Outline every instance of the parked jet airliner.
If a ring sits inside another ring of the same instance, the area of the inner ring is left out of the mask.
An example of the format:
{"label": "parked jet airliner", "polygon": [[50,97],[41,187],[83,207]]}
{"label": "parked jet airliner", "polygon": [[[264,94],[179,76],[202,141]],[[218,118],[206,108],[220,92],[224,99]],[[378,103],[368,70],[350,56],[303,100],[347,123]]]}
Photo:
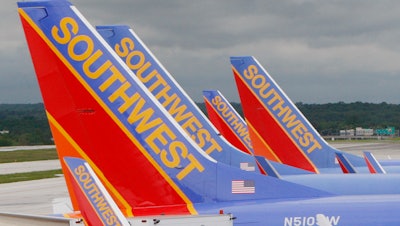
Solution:
{"label": "parked jet airliner", "polygon": [[[284,180],[327,191],[338,194],[395,194],[399,192],[398,186],[396,182],[399,178],[399,174],[385,175],[376,175],[374,176],[366,174],[348,175],[342,175],[341,173],[312,175],[310,171],[301,170],[301,169],[267,160],[260,156],[255,156],[259,163],[268,175],[274,176]],[[234,144],[241,141],[246,145],[246,139],[238,139],[241,137],[245,138],[249,136],[246,122],[241,117],[220,92],[215,90],[202,91],[210,120],[215,124],[217,129],[220,130],[223,135],[227,134],[227,140]],[[338,153],[339,164],[344,164],[344,170],[356,171],[342,154]],[[373,169],[378,168],[379,163],[371,156],[368,162]],[[237,139],[232,141],[231,139]]]}
{"label": "parked jet airliner", "polygon": [[44,102],[48,119],[60,158],[68,157],[78,157],[84,159],[94,170],[125,216],[172,215],[203,215],[222,211],[232,213],[235,217],[234,224],[239,225],[378,225],[399,225],[400,195],[340,196],[326,192],[239,169],[216,161],[205,153],[184,131],[119,58],[89,23],[70,2],[63,0],[56,1],[40,1],[18,2],[19,12]]}
{"label": "parked jet airliner", "polygon": [[[316,173],[322,171],[329,172],[338,167],[335,161],[336,153],[341,153],[354,167],[367,170],[367,166],[363,158],[335,149],[326,142],[293,103],[256,59],[250,56],[245,56],[241,57],[231,57],[232,68],[239,93],[244,113],[250,132],[250,137],[255,136],[256,138],[252,142],[255,155],[267,156],[263,152],[266,146],[272,150],[280,160],[286,164]],[[396,172],[400,172],[399,161],[389,160],[379,162],[383,167],[387,167],[387,171]]]}
{"label": "parked jet airliner", "polygon": [[[220,135],[213,125],[173,77],[157,59],[151,52],[135,32],[127,26],[114,26],[97,26],[97,30],[109,44],[141,81],[182,127],[195,141],[205,152],[218,161],[238,167],[248,171],[258,171],[256,162],[253,156],[245,154],[241,151],[233,146]],[[269,158],[275,158],[271,154]]]}
{"label": "parked jet airliner", "polygon": [[[127,26],[119,25],[111,25],[109,26],[97,26],[96,29],[124,62],[129,67],[170,114],[193,139],[200,146],[205,145],[205,140],[197,139],[203,135],[211,134],[204,137],[215,137],[209,141],[222,147],[227,147],[224,139],[216,134],[215,130],[205,118],[202,113],[174,79],[150,51],[134,31]],[[374,177],[364,176],[349,176],[343,177],[336,175],[318,175],[311,179],[300,177],[295,177],[291,179],[296,182],[300,181],[304,185],[328,191],[337,194],[396,194],[400,192],[400,179],[398,184],[393,182],[400,176],[378,176]],[[202,149],[217,161],[249,171],[255,171],[254,156],[250,152],[242,153],[230,145],[228,149],[224,148],[221,152],[210,151],[206,144]],[[304,170],[302,170],[277,163],[275,167],[285,168],[279,172],[287,174],[305,174]],[[264,165],[265,159],[259,159],[263,162],[256,162],[263,173],[265,173]],[[360,186],[365,187],[365,189],[359,189]],[[343,184],[338,187],[337,184]]]}

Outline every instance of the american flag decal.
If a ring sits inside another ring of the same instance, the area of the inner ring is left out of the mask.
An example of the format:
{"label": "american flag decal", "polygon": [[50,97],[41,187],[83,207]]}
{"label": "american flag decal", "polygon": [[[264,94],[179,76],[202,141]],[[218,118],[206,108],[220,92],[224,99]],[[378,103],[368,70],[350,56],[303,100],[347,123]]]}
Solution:
{"label": "american flag decal", "polygon": [[255,192],[255,182],[252,180],[233,180],[232,183],[232,194],[254,194]]}
{"label": "american flag decal", "polygon": [[246,162],[242,162],[241,164],[240,162],[240,169],[247,171],[255,171],[255,164]]}

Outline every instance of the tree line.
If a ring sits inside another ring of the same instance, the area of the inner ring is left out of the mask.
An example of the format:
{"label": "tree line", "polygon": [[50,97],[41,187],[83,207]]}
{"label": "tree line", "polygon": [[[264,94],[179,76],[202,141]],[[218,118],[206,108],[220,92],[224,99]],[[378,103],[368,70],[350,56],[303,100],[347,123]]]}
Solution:
{"label": "tree line", "polygon": [[40,104],[0,104],[0,131],[4,131],[0,135],[0,146],[23,145],[28,145],[51,144],[53,143],[49,126],[44,109],[44,105],[39,103]]}
{"label": "tree line", "polygon": [[[338,135],[340,129],[352,129],[359,127],[377,129],[393,126],[398,130],[400,127],[400,105],[383,102],[378,104],[361,102],[347,103],[342,102],[322,104],[308,104],[300,102],[295,104],[299,109],[318,131],[323,135]],[[0,146],[25,145],[53,144],[52,138],[43,103],[36,104],[0,104]],[[243,116],[243,112],[240,103],[231,103],[234,108]],[[200,109],[207,115],[204,103],[197,103]]]}
{"label": "tree line", "polygon": [[[308,104],[300,102],[296,103],[296,105],[303,114],[321,135],[339,135],[339,130],[350,129],[354,129],[358,127],[374,129],[381,129],[394,126],[397,131],[400,127],[400,104],[390,104],[385,102],[379,103],[368,103],[360,102],[346,103],[342,102],[322,104]],[[232,105],[243,118],[243,112],[240,103],[231,103]],[[199,107],[204,111],[205,107],[204,103],[198,103]]]}

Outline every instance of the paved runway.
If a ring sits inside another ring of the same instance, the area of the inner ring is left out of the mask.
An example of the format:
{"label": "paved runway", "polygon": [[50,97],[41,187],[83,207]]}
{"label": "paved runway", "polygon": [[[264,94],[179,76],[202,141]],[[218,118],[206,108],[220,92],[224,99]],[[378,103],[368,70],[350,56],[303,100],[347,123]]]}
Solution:
{"label": "paved runway", "polygon": [[0,175],[3,174],[21,173],[24,172],[43,171],[57,169],[61,169],[60,161],[58,160],[43,160],[41,161],[25,162],[5,163],[0,164]]}
{"label": "paved runway", "polygon": [[25,150],[33,150],[44,149],[48,149],[55,148],[55,145],[36,145],[34,146],[12,146],[0,147],[0,151],[8,151]]}
{"label": "paved runway", "polygon": [[20,213],[29,214],[36,214],[45,215],[53,213],[53,202],[63,198],[67,198],[69,197],[63,176],[58,178],[46,179],[30,181],[18,182],[14,183],[0,184],[0,212]]}
{"label": "paved runway", "polygon": [[333,146],[340,150],[361,156],[363,151],[369,151],[374,154],[374,155],[378,160],[391,159],[400,159],[400,143],[398,142],[382,141],[380,142],[335,142],[331,143]]}
{"label": "paved runway", "polygon": [[[64,178],[60,177],[60,178],[47,179],[23,182],[0,184],[0,212],[7,212],[31,214],[40,214],[44,215],[53,213],[53,202],[55,199],[68,197],[68,193],[65,185]],[[339,149],[359,155],[365,150],[368,150],[374,153],[378,159],[387,159],[389,157],[393,159],[400,159],[400,144],[388,142],[373,142],[369,143],[360,142],[338,143],[334,142],[333,145]],[[37,163],[29,163],[35,165]]]}

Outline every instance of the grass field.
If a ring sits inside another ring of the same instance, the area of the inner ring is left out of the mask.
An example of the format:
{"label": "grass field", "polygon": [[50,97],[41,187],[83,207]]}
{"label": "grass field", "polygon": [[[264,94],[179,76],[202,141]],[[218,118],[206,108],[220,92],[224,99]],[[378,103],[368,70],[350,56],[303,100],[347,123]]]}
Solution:
{"label": "grass field", "polygon": [[62,174],[62,173],[61,169],[57,170],[39,171],[35,172],[19,173],[10,174],[0,175],[0,184],[5,183],[9,183],[23,181],[34,180],[48,178],[53,178],[58,176]]}
{"label": "grass field", "polygon": [[40,149],[38,150],[32,150],[8,151],[0,152],[0,163],[21,162],[31,161],[46,160],[51,160],[58,159],[58,155],[57,154],[56,149]]}
{"label": "grass field", "polygon": [[[32,150],[8,151],[0,152],[0,163],[25,162],[29,161],[50,160],[59,159],[57,154],[56,149],[41,149],[39,150]],[[33,180],[56,177],[62,173],[61,169],[57,170],[53,170],[32,172],[20,173],[8,174],[0,175],[0,183],[9,183],[13,182]]]}

